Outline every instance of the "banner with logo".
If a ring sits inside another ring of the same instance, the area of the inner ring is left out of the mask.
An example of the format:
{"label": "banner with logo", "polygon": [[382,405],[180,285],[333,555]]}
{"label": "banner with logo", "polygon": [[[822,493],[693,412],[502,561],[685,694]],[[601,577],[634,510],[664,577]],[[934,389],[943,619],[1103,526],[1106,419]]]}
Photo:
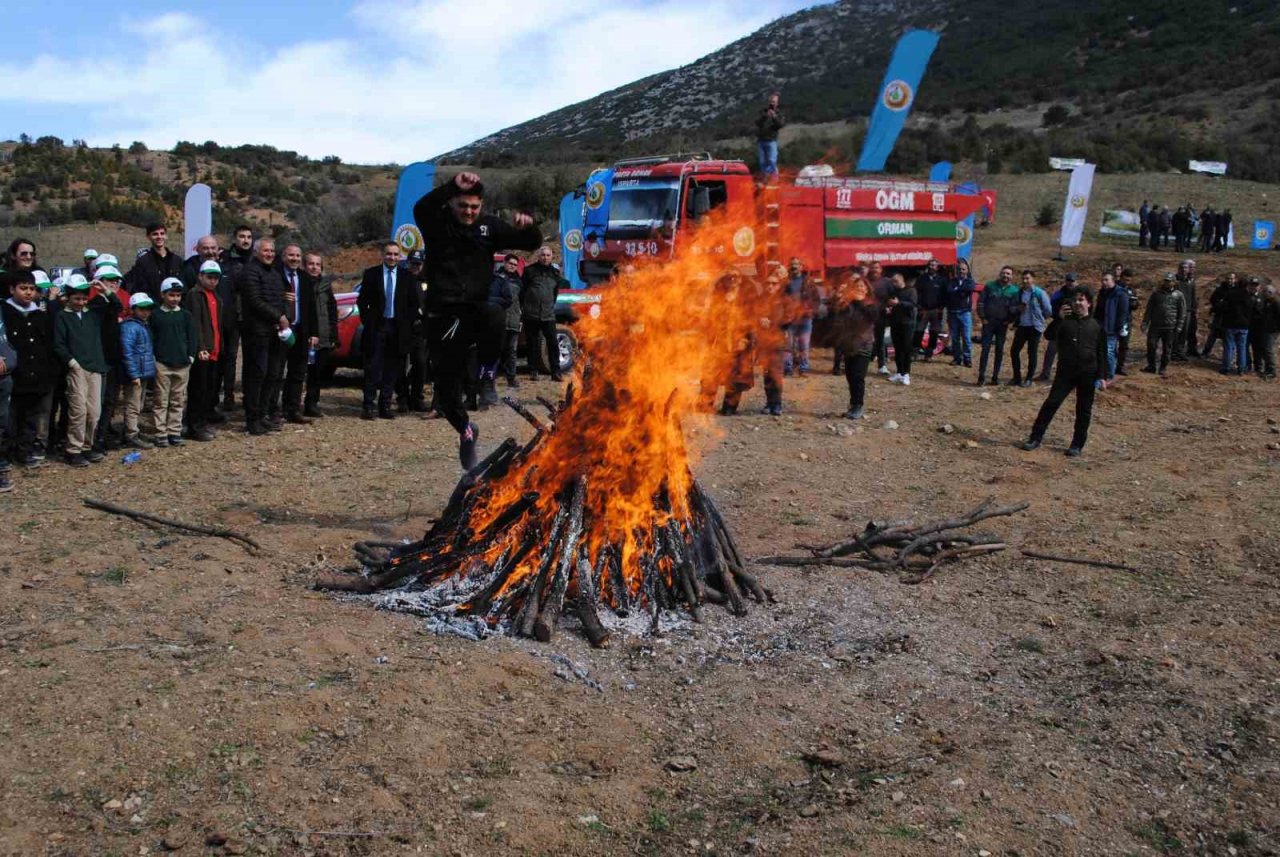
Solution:
{"label": "banner with logo", "polygon": [[1125,210],[1104,210],[1099,233],[1105,235],[1137,239],[1140,232],[1139,216],[1136,212]]}
{"label": "banner with logo", "polygon": [[562,264],[562,273],[573,289],[584,289],[586,284],[581,277],[579,265],[584,245],[583,234],[583,217],[584,201],[581,194],[570,192],[562,198],[559,208],[559,222]]}
{"label": "banner with logo", "polygon": [[1060,247],[1072,247],[1080,245],[1087,215],[1088,202],[1095,169],[1095,165],[1087,163],[1072,170],[1063,216],[1060,240]]}
{"label": "banner with logo", "polygon": [[184,259],[195,254],[195,245],[200,238],[212,234],[212,193],[209,185],[202,183],[193,184],[186,194],[184,208]]}
{"label": "banner with logo", "polygon": [[1217,175],[1225,175],[1227,171],[1227,163],[1223,162],[1204,161],[1190,160],[1189,165],[1189,171]]}
{"label": "banner with logo", "polygon": [[939,33],[928,30],[912,29],[903,35],[895,47],[870,120],[865,141],[856,168],[858,172],[877,172],[882,171],[909,114],[916,92],[939,38]]}
{"label": "banner with logo", "polygon": [[613,168],[602,168],[591,173],[585,184],[585,193],[583,227],[584,248],[590,253],[592,247],[603,247],[609,218],[609,207],[613,177]]}
{"label": "banner with logo", "polygon": [[[956,223],[956,251],[957,259],[963,259],[967,261],[971,261],[976,214],[969,215]],[[977,195],[979,190],[978,184],[968,182],[956,186],[956,193],[964,195]]]}
{"label": "banner with logo", "polygon": [[1251,244],[1251,249],[1260,250],[1271,250],[1274,244],[1275,238],[1275,223],[1272,221],[1265,221],[1259,220],[1254,222],[1253,233]]}
{"label": "banner with logo", "polygon": [[391,238],[396,241],[405,255],[415,250],[423,250],[423,238],[413,218],[413,206],[434,187],[435,164],[427,162],[416,162],[405,167],[399,177],[394,205]]}
{"label": "banner with logo", "polygon": [[1048,162],[1052,170],[1071,170],[1086,163],[1083,158],[1072,158],[1050,157]]}
{"label": "banner with logo", "polygon": [[948,161],[940,161],[932,165],[929,175],[929,182],[944,183],[950,180],[953,167],[952,163]]}

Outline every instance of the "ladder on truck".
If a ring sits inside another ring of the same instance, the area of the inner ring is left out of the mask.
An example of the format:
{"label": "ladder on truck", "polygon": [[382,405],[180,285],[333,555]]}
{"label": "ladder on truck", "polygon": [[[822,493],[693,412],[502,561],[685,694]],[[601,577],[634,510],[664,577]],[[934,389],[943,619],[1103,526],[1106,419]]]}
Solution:
{"label": "ladder on truck", "polygon": [[764,242],[766,262],[775,262],[779,264],[784,264],[781,258],[779,188],[779,184],[775,178],[773,182],[766,181],[760,188],[760,196],[764,225]]}

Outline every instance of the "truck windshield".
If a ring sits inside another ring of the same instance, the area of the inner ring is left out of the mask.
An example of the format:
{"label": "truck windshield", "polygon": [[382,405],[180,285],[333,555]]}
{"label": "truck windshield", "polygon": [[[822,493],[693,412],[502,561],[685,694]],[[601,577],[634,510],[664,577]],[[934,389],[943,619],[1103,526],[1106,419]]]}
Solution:
{"label": "truck windshield", "polygon": [[618,182],[612,187],[609,204],[608,237],[635,237],[646,236],[667,221],[675,220],[678,212],[678,179],[668,181],[654,181]]}

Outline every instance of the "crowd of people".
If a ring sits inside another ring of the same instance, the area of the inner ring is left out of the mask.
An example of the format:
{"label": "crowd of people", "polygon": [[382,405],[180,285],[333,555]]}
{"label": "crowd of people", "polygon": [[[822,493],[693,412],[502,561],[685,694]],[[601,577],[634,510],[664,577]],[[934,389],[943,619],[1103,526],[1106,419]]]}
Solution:
{"label": "crowd of people", "polygon": [[1230,209],[1216,210],[1210,205],[1198,212],[1189,202],[1171,211],[1167,205],[1154,205],[1144,200],[1138,211],[1139,246],[1157,251],[1163,248],[1169,248],[1171,236],[1175,252],[1180,253],[1195,250],[1205,253],[1222,251],[1226,249],[1231,238],[1233,217]]}
{"label": "crowd of people", "polygon": [[[37,467],[56,454],[72,467],[88,467],[116,448],[146,449],[210,441],[240,406],[248,435],[263,435],[323,417],[319,397],[338,338],[338,307],[323,256],[290,242],[277,252],[276,241],[240,225],[223,248],[216,236],[203,236],[187,260],[168,248],[166,226],[156,222],[127,274],[116,257],[87,249],[81,266],[51,281],[30,239],[14,239],[0,262],[0,431],[0,491],[11,490],[10,466]],[[762,365],[767,414],[782,414],[784,377],[808,374],[815,319],[828,323],[835,357],[832,372],[847,378],[850,420],[865,416],[866,376],[873,361],[890,382],[910,386],[913,360],[945,355],[955,367],[974,368],[978,386],[1002,383],[1006,356],[1011,367],[1007,384],[1025,388],[1057,371],[1027,448],[1038,446],[1050,418],[1073,389],[1078,396],[1073,455],[1084,448],[1093,396],[1124,375],[1140,301],[1130,271],[1119,264],[1099,276],[1095,293],[1069,274],[1053,287],[1040,282],[1036,271],[1002,267],[995,279],[980,285],[963,259],[946,271],[935,261],[920,271],[887,272],[876,262],[820,282],[795,259],[748,278],[731,266],[713,289],[707,334],[713,354],[701,386],[709,409],[724,388],[719,414],[733,416]],[[413,213],[431,251],[403,257],[395,241],[384,244],[381,263],[364,271],[359,290],[364,419],[391,419],[410,410],[442,417],[459,433],[459,462],[474,466],[478,431],[467,412],[496,403],[496,375],[517,387],[516,348],[522,329],[529,344],[531,376],[543,371],[560,380],[554,305],[566,283],[531,218],[518,213],[511,224],[483,212],[484,188],[476,174],[463,173],[421,198]],[[1274,286],[1232,273],[1209,296],[1208,336],[1200,345],[1196,263],[1189,258],[1150,291],[1138,323],[1147,340],[1145,372],[1165,374],[1170,364],[1208,355],[1222,341],[1221,372],[1273,378],[1280,305]],[[495,274],[494,257],[500,250],[536,251],[529,263],[509,252]]]}

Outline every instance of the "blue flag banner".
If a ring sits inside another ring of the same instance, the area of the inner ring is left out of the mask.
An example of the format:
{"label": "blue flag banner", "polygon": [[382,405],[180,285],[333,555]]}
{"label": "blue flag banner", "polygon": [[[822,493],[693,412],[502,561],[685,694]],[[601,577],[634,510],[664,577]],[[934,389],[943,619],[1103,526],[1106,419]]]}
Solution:
{"label": "blue flag banner", "polygon": [[585,189],[585,210],[583,228],[585,248],[589,254],[597,241],[602,248],[609,219],[609,207],[613,177],[613,168],[605,168],[594,171],[587,179]]}
{"label": "blue flag banner", "polygon": [[400,174],[395,199],[391,238],[396,241],[406,255],[410,252],[423,249],[423,238],[414,221],[412,210],[420,198],[432,190],[435,172],[435,164],[427,162],[416,162],[405,167]]}
{"label": "blue flag banner", "polygon": [[941,161],[932,165],[930,171],[928,180],[931,182],[944,183],[949,182],[953,166],[951,162],[947,161]]}
{"label": "blue flag banner", "polygon": [[1272,249],[1275,239],[1275,223],[1272,221],[1265,221],[1259,220],[1254,222],[1253,235],[1251,243],[1251,249],[1264,250],[1268,250]]}
{"label": "blue flag banner", "polygon": [[929,61],[939,39],[939,34],[933,31],[913,29],[901,36],[894,50],[870,120],[864,145],[856,167],[858,172],[877,172],[882,171],[910,112],[917,90]]}
{"label": "blue flag banner", "polygon": [[573,290],[585,288],[586,284],[581,277],[579,264],[583,250],[584,201],[582,195],[570,192],[562,198],[559,209],[559,221],[563,276],[569,281]]}
{"label": "blue flag banner", "polygon": [[[972,248],[976,214],[972,214],[956,223],[957,258],[971,261]],[[979,188],[975,183],[970,182],[961,184],[956,187],[956,192],[963,195],[977,195]]]}

